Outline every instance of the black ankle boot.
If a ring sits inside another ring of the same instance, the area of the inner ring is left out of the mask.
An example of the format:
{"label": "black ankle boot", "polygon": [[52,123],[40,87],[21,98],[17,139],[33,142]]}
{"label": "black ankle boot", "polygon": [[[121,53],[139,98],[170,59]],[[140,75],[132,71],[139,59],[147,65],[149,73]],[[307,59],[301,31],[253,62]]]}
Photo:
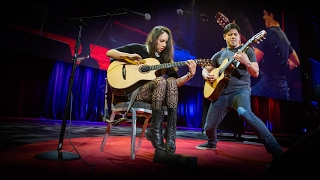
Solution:
{"label": "black ankle boot", "polygon": [[166,138],[165,146],[165,150],[170,153],[174,153],[176,149],[176,143],[175,145],[176,135],[176,130],[177,112],[177,108],[168,108],[168,112],[167,125],[164,135],[165,140]]}
{"label": "black ankle boot", "polygon": [[147,140],[151,141],[153,146],[155,149],[165,151],[163,137],[163,132],[162,127],[164,112],[163,110],[156,110],[154,109],[152,110],[151,125],[150,127],[145,134],[145,136],[147,139]]}

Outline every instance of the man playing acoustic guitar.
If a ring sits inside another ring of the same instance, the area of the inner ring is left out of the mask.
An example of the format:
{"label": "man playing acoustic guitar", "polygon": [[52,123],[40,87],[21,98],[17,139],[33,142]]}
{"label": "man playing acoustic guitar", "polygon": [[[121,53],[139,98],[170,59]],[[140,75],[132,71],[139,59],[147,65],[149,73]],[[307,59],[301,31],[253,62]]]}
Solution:
{"label": "man playing acoustic guitar", "polygon": [[[226,42],[227,47],[212,55],[213,66],[206,66],[202,71],[202,75],[206,83],[204,89],[204,94],[206,94],[206,87],[210,87],[209,90],[214,89],[210,94],[214,96],[207,96],[212,100],[208,111],[204,128],[208,141],[197,146],[196,149],[211,150],[215,150],[218,141],[217,136],[217,129],[227,112],[232,108],[236,110],[240,118],[249,125],[265,147],[266,151],[271,154],[274,160],[281,156],[284,152],[272,134],[261,119],[260,119],[252,112],[250,98],[251,93],[250,84],[250,75],[256,78],[259,74],[259,67],[253,49],[248,44],[242,45],[240,43],[240,29],[238,25],[234,23],[229,23],[224,28],[223,33],[223,37]],[[260,38],[265,35],[262,30],[261,33],[259,33],[248,41],[249,42]],[[217,69],[219,70],[226,62],[232,62],[221,72],[215,73]],[[213,86],[217,86],[214,88],[210,88]]]}

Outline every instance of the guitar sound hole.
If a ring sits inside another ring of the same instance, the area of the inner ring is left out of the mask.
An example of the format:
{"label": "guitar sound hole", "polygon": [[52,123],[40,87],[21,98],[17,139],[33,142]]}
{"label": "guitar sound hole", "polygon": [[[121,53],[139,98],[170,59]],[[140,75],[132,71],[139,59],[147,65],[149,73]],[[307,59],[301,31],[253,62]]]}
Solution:
{"label": "guitar sound hole", "polygon": [[140,72],[144,72],[145,73],[150,71],[150,66],[144,65],[143,65],[139,68],[140,70]]}

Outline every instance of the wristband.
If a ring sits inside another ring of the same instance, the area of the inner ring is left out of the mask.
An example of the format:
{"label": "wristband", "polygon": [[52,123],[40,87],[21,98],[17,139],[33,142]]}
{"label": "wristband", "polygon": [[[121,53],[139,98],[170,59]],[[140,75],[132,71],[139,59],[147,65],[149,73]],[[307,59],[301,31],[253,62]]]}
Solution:
{"label": "wristband", "polygon": [[187,75],[189,79],[192,78],[193,78],[193,77],[189,71],[186,75]]}
{"label": "wristband", "polygon": [[248,69],[250,67],[252,63],[250,61],[246,66]]}

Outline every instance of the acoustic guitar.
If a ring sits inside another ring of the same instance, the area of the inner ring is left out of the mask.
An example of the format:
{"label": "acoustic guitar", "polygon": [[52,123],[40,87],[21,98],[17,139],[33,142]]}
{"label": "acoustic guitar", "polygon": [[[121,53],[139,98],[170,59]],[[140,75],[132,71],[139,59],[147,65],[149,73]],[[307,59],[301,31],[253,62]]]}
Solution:
{"label": "acoustic guitar", "polygon": [[[186,61],[182,61],[170,63],[165,63],[161,64],[157,59],[153,58],[147,58],[143,60],[144,64],[133,64],[125,60],[116,60],[111,63],[108,68],[107,73],[107,79],[109,84],[112,88],[113,92],[119,92],[116,94],[127,94],[133,92],[137,88],[149,81],[154,79],[159,76],[157,71],[162,69],[182,66],[186,66]],[[197,65],[202,66],[212,65],[211,60],[209,59],[194,59]]]}
{"label": "acoustic guitar", "polygon": [[[225,59],[220,66],[212,70],[210,73],[216,77],[217,77],[213,83],[206,81],[204,85],[204,97],[212,101],[213,101],[217,100],[221,93],[221,92],[229,81],[230,81],[231,75],[235,68],[234,64],[230,64],[234,61],[234,58],[228,58],[230,59]],[[241,52],[245,50],[249,44],[254,43],[252,42],[259,43],[260,43],[266,35],[266,31],[262,30],[247,41],[239,50],[239,52]]]}

